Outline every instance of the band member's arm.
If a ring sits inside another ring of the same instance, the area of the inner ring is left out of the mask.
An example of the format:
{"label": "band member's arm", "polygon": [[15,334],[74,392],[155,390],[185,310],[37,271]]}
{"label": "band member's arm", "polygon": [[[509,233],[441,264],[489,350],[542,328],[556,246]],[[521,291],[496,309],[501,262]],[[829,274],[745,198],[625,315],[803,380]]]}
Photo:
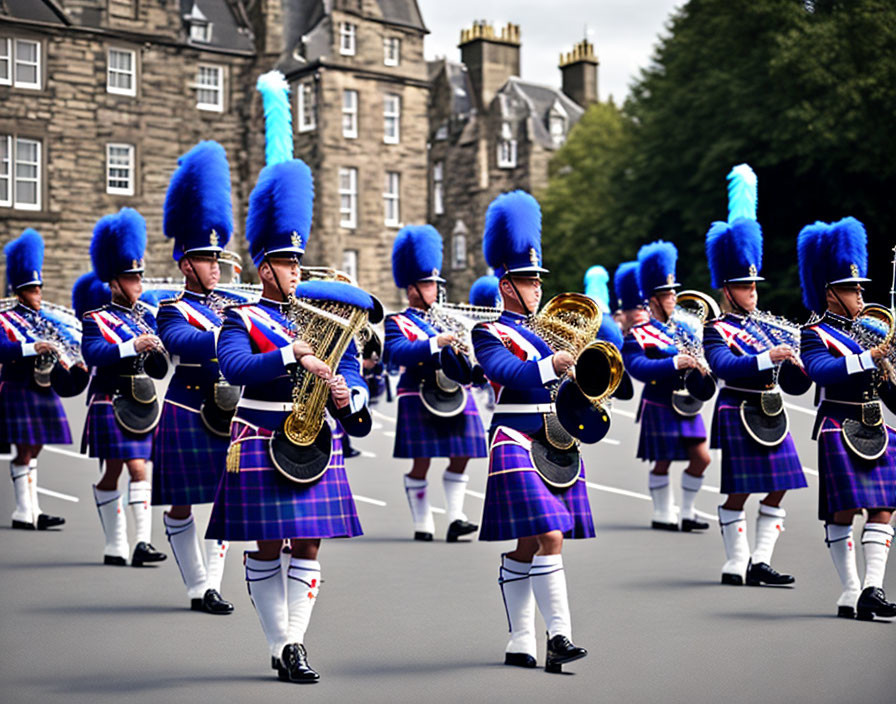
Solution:
{"label": "band member's arm", "polygon": [[553,363],[554,356],[550,355],[538,361],[523,361],[511,352],[497,336],[483,327],[478,326],[473,329],[472,336],[476,357],[489,380],[506,387],[517,389],[526,389],[543,386],[559,378],[554,370]]}
{"label": "band member's arm", "polygon": [[807,373],[815,382],[821,386],[845,383],[851,375],[875,369],[875,364],[871,357],[870,350],[860,353],[851,353],[836,357],[828,348],[815,330],[806,328],[801,331],[800,355]]}
{"label": "band member's arm", "polygon": [[119,343],[108,341],[103,335],[94,317],[98,313],[87,313],[83,319],[82,340],[82,354],[86,363],[90,366],[103,367],[114,365],[123,358],[136,357],[135,338]]}
{"label": "band member's arm", "polygon": [[625,367],[631,376],[638,380],[646,383],[652,380],[666,380],[674,378],[678,374],[676,356],[665,357],[656,359],[649,358],[642,346],[630,335],[625,338],[622,353]]}
{"label": "band member's arm", "polygon": [[349,404],[339,410],[331,400],[331,412],[339,420],[347,434],[361,438],[370,432],[371,426],[369,412],[367,407],[369,398],[368,386],[361,375],[355,343],[352,342],[340,361],[336,373],[344,377],[349,390]]}
{"label": "band member's arm", "polygon": [[27,343],[11,340],[4,331],[0,327],[0,363],[6,363],[16,361],[29,356],[33,356],[37,354],[34,348],[34,343]]}
{"label": "band member's arm", "polygon": [[391,316],[385,320],[385,347],[388,351],[389,359],[392,364],[408,367],[429,361],[438,362],[440,350],[436,341],[438,337],[434,336],[419,340],[412,340],[402,332],[399,326]]}
{"label": "band member's arm", "polygon": [[237,386],[253,385],[268,382],[286,374],[289,366],[296,363],[295,355],[291,344],[262,353],[256,353],[252,346],[248,331],[238,313],[229,309],[218,340],[217,351],[220,368],[228,382]]}
{"label": "band member's arm", "polygon": [[708,324],[704,329],[703,343],[704,353],[714,374],[724,380],[742,379],[772,368],[774,364],[771,360],[770,353],[766,351],[758,355],[746,354],[731,348],[712,324]]}
{"label": "band member's arm", "polygon": [[172,304],[162,304],[159,309],[159,314],[157,319],[159,335],[167,351],[172,355],[176,355],[183,361],[189,363],[199,363],[212,359],[216,356],[215,330],[202,330],[189,323],[182,313]]}

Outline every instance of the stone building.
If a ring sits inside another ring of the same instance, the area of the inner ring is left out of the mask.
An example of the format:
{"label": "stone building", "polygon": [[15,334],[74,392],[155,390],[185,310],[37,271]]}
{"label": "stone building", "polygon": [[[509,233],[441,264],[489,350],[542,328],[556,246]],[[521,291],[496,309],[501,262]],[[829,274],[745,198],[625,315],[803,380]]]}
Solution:
{"label": "stone building", "polygon": [[597,61],[592,44],[586,39],[560,58],[562,90],[526,82],[520,78],[520,31],[518,25],[508,24],[498,34],[490,24],[475,22],[471,28],[462,30],[460,44],[461,62],[439,59],[428,64],[432,92],[429,110],[429,220],[444,235],[446,246],[446,268],[451,300],[464,300],[474,279],[487,272],[481,248],[485,212],[490,202],[500,193],[519,188],[536,194],[547,186],[548,162],[589,104],[597,101]]}

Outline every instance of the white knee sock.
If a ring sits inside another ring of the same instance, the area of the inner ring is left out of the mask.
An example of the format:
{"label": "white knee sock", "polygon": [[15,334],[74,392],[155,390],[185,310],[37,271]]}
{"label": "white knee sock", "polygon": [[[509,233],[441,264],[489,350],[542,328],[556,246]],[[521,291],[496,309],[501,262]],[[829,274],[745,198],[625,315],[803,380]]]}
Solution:
{"label": "white knee sock", "polygon": [[673,496],[668,475],[661,475],[649,473],[649,488],[653,503],[653,521],[661,523],[678,523],[677,511],[674,505]]}
{"label": "white knee sock", "polygon": [[852,525],[827,524],[825,528],[826,532],[826,542],[829,548],[832,560],[842,583],[843,591],[837,602],[837,606],[846,606],[854,608],[861,591],[861,583],[858,575]]}
{"label": "white knee sock", "polygon": [[247,587],[264,633],[268,641],[271,655],[279,658],[283,648],[289,641],[287,634],[288,614],[286,596],[279,557],[273,560],[261,560],[250,558],[247,553],[244,558]]}
{"label": "white knee sock", "polygon": [[36,524],[38,514],[33,509],[33,493],[31,489],[31,485],[32,479],[30,475],[30,469],[28,465],[17,465],[10,463],[10,473],[14,486],[16,507],[12,515],[12,520],[27,523]]}
{"label": "white knee sock", "polygon": [[876,587],[882,588],[888,555],[894,535],[894,529],[889,524],[868,522],[864,526],[861,540],[864,552],[866,568],[863,588]]}
{"label": "white knee sock", "polygon": [[320,563],[315,560],[300,559],[293,557],[290,561],[287,583],[287,597],[289,614],[288,619],[288,642],[303,644],[313,608],[317,600],[320,587]]}
{"label": "white knee sock", "polygon": [[130,555],[127,537],[127,531],[126,516],[123,510],[121,494],[118,490],[108,491],[99,490],[93,487],[97,507],[105,539],[104,555],[126,558]]}
{"label": "white knee sock", "polygon": [[529,572],[531,587],[539,609],[547,627],[549,637],[552,638],[557,635],[563,635],[571,639],[571,620],[562,555],[535,555]]}
{"label": "white knee sock", "polygon": [[760,503],[756,526],[756,542],[752,557],[753,564],[765,563],[770,564],[774,548],[780,533],[784,532],[784,520],[787,511],[779,507],[773,507]]}
{"label": "white knee sock", "polygon": [[206,568],[207,579],[206,580],[205,589],[213,589],[220,593],[226,555],[230,545],[228,541],[210,540],[205,540]]}
{"label": "white knee sock", "polygon": [[449,524],[456,520],[467,521],[467,516],[463,513],[463,508],[466,486],[470,478],[465,474],[446,471],[443,475],[443,486],[446,499],[446,513]]}
{"label": "white knee sock", "polygon": [[505,650],[508,653],[523,653],[536,656],[535,616],[536,605],[530,578],[531,563],[526,563],[513,560],[504,555],[499,573],[499,580],[506,612],[510,634],[510,639]]}
{"label": "white knee sock", "polygon": [[37,458],[33,458],[29,463],[29,467],[30,471],[29,475],[31,480],[29,485],[32,493],[32,509],[35,522],[42,513],[39,503],[38,482],[37,468],[38,464]]}
{"label": "white knee sock", "polygon": [[189,599],[201,598],[205,593],[206,572],[199,540],[193,516],[189,516],[185,519],[175,519],[164,513],[163,520],[167,537],[185,585]]}
{"label": "white knee sock", "polygon": [[703,483],[703,477],[697,477],[685,472],[681,478],[682,499],[681,506],[681,518],[693,520],[696,518],[695,505],[697,495]]}
{"label": "white knee sock", "polygon": [[718,509],[719,519],[727,560],[722,569],[723,574],[739,575],[744,580],[750,558],[750,552],[746,527],[746,516],[744,511],[732,511],[719,506]]}
{"label": "white knee sock", "polygon": [[405,489],[413,519],[415,531],[429,533],[434,533],[434,521],[427,493],[428,482],[424,479],[415,479],[405,475],[404,480]]}
{"label": "white knee sock", "polygon": [[129,492],[128,503],[133,514],[135,526],[135,543],[144,542],[150,544],[151,540],[152,519],[151,502],[152,495],[150,482],[144,480],[129,482]]}

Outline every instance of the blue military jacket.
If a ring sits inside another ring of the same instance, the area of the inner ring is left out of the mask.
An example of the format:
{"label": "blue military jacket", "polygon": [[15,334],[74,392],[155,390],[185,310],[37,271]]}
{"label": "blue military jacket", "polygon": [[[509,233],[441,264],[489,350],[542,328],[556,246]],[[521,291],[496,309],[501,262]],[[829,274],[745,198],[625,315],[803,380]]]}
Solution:
{"label": "blue military jacket", "polygon": [[156,334],[156,319],[145,305],[138,301],[132,309],[115,303],[109,303],[98,309],[84,313],[83,320],[82,353],[87,365],[95,369],[88,393],[88,398],[98,393],[111,394],[116,391],[120,375],[134,375],[142,361],[145,372],[155,378],[163,378],[167,372],[168,362],[165,352],[156,351],[141,355],[135,351],[135,339],[145,333]]}
{"label": "blue military jacket", "polygon": [[30,380],[34,367],[34,361],[38,358],[34,349],[34,343],[39,339],[36,330],[38,312],[19,303],[11,309],[0,313],[0,362],[2,369],[0,380],[7,381],[26,382]]}
{"label": "blue military jacket", "polygon": [[[217,354],[222,373],[231,384],[243,387],[241,400],[237,410],[237,417],[253,425],[270,430],[279,429],[288,415],[292,402],[293,383],[289,372],[296,363],[292,348],[295,336],[285,315],[286,304],[262,298],[258,302],[230,307],[225,312],[225,319],[218,339]],[[366,382],[362,379],[355,346],[353,341],[340,361],[336,373],[343,375],[351,391],[351,399],[348,407],[338,412],[330,401],[328,407],[332,415],[341,421],[346,431],[351,433],[356,424],[347,422],[359,413],[367,413],[366,406],[368,395]],[[270,405],[269,409],[250,408],[254,401]]]}
{"label": "blue military jacket", "polygon": [[775,366],[770,357],[768,350],[774,343],[755,322],[748,321],[742,316],[730,313],[707,323],[704,328],[703,343],[705,356],[714,374],[728,386],[749,390],[762,391],[773,388]]}
{"label": "blue military jacket", "polygon": [[398,391],[416,390],[423,381],[434,378],[436,371],[441,368],[441,350],[435,342],[440,332],[426,320],[424,311],[414,308],[408,308],[404,312],[388,316],[385,321],[384,361],[389,367],[404,366],[405,370],[398,383]]}
{"label": "blue military jacket", "polygon": [[643,399],[670,405],[673,391],[681,388],[682,375],[676,368],[676,357],[679,353],[669,327],[652,317],[648,322],[633,327],[625,337],[622,352],[625,368],[632,377],[644,383]]}

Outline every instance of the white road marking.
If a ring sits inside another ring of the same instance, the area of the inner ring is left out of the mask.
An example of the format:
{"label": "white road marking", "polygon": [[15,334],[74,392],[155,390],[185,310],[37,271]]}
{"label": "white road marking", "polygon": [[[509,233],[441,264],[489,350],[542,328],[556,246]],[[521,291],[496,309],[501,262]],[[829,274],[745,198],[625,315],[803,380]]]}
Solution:
{"label": "white road marking", "polygon": [[396,419],[381,412],[375,409],[371,409],[371,415],[391,423],[396,423]]}
{"label": "white road marking", "polygon": [[383,501],[371,498],[356,494],[353,495],[354,500],[365,503],[371,504],[377,506],[384,507],[388,505]]}
{"label": "white road marking", "polygon": [[713,486],[704,484],[701,488],[712,493],[720,493],[720,487]]}
{"label": "white road marking", "polygon": [[[651,497],[647,495],[631,491],[594,483],[590,482],[585,482],[589,488],[610,493],[648,501],[651,501]],[[697,515],[706,519],[717,521],[717,517],[711,514],[696,510]]]}
{"label": "white road marking", "polygon": [[626,417],[634,419],[637,415],[635,413],[621,409],[615,409],[615,408],[611,410],[611,414],[617,414]]}
{"label": "white road marking", "polygon": [[49,496],[76,503],[79,502],[79,498],[74,496],[63,493],[57,492],[41,487],[37,487],[37,493]]}
{"label": "white road marking", "polygon": [[814,476],[819,476],[819,472],[816,470],[804,466],[802,468],[804,472]]}
{"label": "white road marking", "polygon": [[813,408],[807,408],[788,402],[784,402],[784,406],[787,408],[804,413],[810,415],[815,416],[817,409]]}
{"label": "white road marking", "polygon": [[432,506],[431,509],[433,513],[440,514],[445,514],[446,510],[444,509]]}
{"label": "white road marking", "polygon": [[485,494],[472,490],[468,489],[464,491],[466,494],[474,497],[479,499],[483,499],[484,501],[485,495]]}
{"label": "white road marking", "polygon": [[395,431],[384,431],[383,434],[384,435],[387,437],[395,437]]}
{"label": "white road marking", "polygon": [[361,455],[359,456],[366,458],[376,458],[377,456],[375,453],[367,451],[361,450]]}
{"label": "white road marking", "polygon": [[610,445],[617,446],[621,444],[622,443],[618,440],[607,438],[605,438],[599,442]]}
{"label": "white road marking", "polygon": [[62,455],[79,459],[90,460],[94,460],[97,458],[92,458],[87,455],[57,447],[49,446],[45,446],[45,450],[48,452]]}

